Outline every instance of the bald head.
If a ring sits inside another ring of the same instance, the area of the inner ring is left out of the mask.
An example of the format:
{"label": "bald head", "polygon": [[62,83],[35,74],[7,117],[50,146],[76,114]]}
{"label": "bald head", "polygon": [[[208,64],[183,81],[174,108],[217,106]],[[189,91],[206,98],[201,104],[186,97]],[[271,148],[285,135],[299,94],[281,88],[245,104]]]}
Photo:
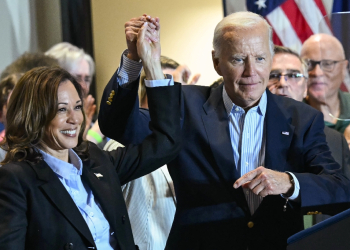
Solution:
{"label": "bald head", "polygon": [[314,60],[322,60],[320,59],[312,58],[308,58],[311,53],[314,57],[318,53],[318,57],[322,57],[322,59],[332,60],[341,60],[345,59],[345,53],[342,45],[338,39],[331,35],[325,34],[316,34],[311,36],[304,42],[304,43],[301,50],[301,57],[306,58],[307,58]]}
{"label": "bald head", "polygon": [[308,96],[315,102],[324,103],[333,98],[337,98],[338,94],[338,91],[347,71],[347,60],[345,60],[345,55],[343,47],[339,40],[333,36],[326,34],[318,34],[312,36],[304,42],[301,52],[301,58],[308,60],[308,71],[309,75],[308,86]]}

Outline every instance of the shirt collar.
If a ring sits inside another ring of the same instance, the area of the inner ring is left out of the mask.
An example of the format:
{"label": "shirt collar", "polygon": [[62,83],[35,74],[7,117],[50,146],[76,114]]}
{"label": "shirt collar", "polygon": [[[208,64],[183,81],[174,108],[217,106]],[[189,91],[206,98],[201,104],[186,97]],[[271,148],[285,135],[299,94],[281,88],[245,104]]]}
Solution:
{"label": "shirt collar", "polygon": [[69,180],[71,175],[82,175],[82,171],[83,165],[81,160],[79,156],[71,149],[69,149],[69,158],[71,162],[72,163],[68,163],[57,158],[41,150],[40,151],[42,154],[44,160],[55,173],[65,179]]}
{"label": "shirt collar", "polygon": [[[224,105],[228,116],[229,116],[231,112],[235,112],[244,113],[244,109],[239,106],[234,104],[228,95],[224,85],[223,90],[223,95],[222,93]],[[255,110],[259,115],[265,116],[267,103],[267,100],[266,89],[263,93],[263,94],[260,99],[259,104],[251,109],[251,110]]]}

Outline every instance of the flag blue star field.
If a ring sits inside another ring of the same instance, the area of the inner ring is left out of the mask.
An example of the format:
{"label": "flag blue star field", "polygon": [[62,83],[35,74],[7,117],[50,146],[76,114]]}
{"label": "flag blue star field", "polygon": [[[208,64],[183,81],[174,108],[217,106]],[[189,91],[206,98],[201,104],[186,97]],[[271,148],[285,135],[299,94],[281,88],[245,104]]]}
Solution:
{"label": "flag blue star field", "polygon": [[[223,0],[224,10],[225,16],[237,11],[247,10],[262,15],[269,23],[273,29],[273,40],[276,45],[282,45],[299,52],[304,41],[314,34],[320,33],[333,34],[333,31],[329,17],[325,7],[334,7],[328,11],[334,10],[332,12],[350,11],[350,0],[267,0]],[[346,91],[350,90],[350,86],[346,86],[343,84],[341,89]],[[339,24],[337,24],[337,32],[340,32]],[[338,37],[339,34],[334,34]]]}

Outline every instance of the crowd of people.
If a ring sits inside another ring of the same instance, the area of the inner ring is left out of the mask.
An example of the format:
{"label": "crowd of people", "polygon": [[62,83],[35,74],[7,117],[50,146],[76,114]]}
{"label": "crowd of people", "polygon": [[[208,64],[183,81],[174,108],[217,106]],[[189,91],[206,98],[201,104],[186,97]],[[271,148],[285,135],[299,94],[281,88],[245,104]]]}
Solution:
{"label": "crowd of people", "polygon": [[323,214],[331,216],[350,208],[350,94],[341,91],[340,87],[349,68],[342,44],[335,37],[325,34],[313,35],[304,42],[300,54],[288,48],[274,45],[272,41],[272,28],[264,18],[251,12],[238,12],[221,19],[214,31],[212,58],[214,69],[221,78],[207,86],[196,86],[200,74],[191,77],[191,69],[161,54],[160,18],[144,15],[130,19],[125,25],[127,48],[121,55],[120,65],[106,86],[101,101],[98,119],[93,118],[96,112],[95,99],[89,92],[95,69],[95,62],[84,50],[65,42],[56,45],[44,53],[26,53],[13,62],[0,74],[0,120],[5,128],[0,135],[0,216],[0,249],[137,249],[146,250],[243,249],[286,249],[288,237],[304,229],[304,214]]}

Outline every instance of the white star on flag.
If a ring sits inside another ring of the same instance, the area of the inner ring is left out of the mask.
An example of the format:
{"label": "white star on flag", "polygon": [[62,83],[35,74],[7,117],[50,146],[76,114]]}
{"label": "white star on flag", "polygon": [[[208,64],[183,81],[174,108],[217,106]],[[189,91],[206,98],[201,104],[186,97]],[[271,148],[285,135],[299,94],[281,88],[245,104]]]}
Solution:
{"label": "white star on flag", "polygon": [[256,6],[257,4],[258,6],[259,11],[261,8],[266,8],[266,3],[265,5],[266,0],[259,0],[255,2]]}

